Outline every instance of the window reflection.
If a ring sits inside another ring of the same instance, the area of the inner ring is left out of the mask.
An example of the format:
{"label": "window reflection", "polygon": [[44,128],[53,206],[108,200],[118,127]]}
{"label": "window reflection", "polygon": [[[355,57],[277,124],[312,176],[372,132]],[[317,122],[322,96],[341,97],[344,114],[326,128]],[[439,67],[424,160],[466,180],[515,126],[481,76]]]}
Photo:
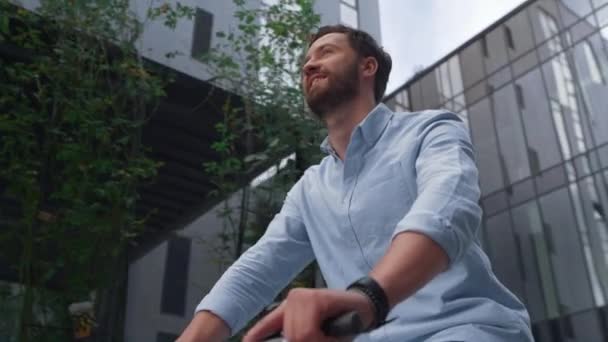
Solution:
{"label": "window reflection", "polygon": [[572,205],[567,188],[563,188],[540,198],[539,201],[541,206],[544,228],[548,245],[549,253],[555,279],[561,314],[571,313],[593,307],[593,301],[586,264],[577,230],[577,225],[574,219],[575,215],[572,211]]}
{"label": "window reflection", "polygon": [[[521,93],[522,101],[524,105],[521,109],[523,124],[528,140],[531,168],[533,164],[540,170],[545,170],[561,162],[562,159],[557,137],[552,118],[551,110],[547,101],[547,96],[543,84],[540,70],[533,70],[516,81],[516,83],[521,89]],[[537,160],[537,164],[532,162]]]}
{"label": "window reflection", "polygon": [[[591,146],[589,133],[587,124],[583,121],[584,117],[581,106],[579,105],[578,96],[571,68],[565,53],[560,53],[543,66],[546,81],[553,115],[564,159],[570,159],[573,155],[584,152]],[[568,144],[568,139],[571,144]]]}
{"label": "window reflection", "polygon": [[527,155],[526,140],[523,134],[523,130],[517,105],[514,89],[512,85],[507,85],[494,93],[491,97],[492,108],[493,110],[501,155],[504,159],[508,180],[507,185],[518,181],[530,176],[529,160]]}
{"label": "window reflection", "polygon": [[591,12],[591,5],[590,0],[559,0],[558,3],[559,3],[560,13],[563,19],[566,26],[568,26],[580,19],[584,17]]}
{"label": "window reflection", "polygon": [[574,47],[573,52],[574,60],[581,90],[581,94],[589,114],[589,123],[597,146],[608,142],[608,116],[606,116],[606,108],[608,108],[608,86],[605,81],[608,73],[608,56],[603,48],[603,38],[598,33]]}
{"label": "window reflection", "polygon": [[513,227],[516,235],[521,244],[521,251],[525,277],[524,285],[527,301],[527,307],[531,316],[531,321],[538,321],[559,316],[559,309],[557,299],[557,295],[553,277],[548,247],[544,236],[541,218],[539,212],[536,202],[536,200],[512,209]]}
{"label": "window reflection", "polygon": [[581,196],[588,196],[592,198],[597,198],[597,193],[595,190],[595,185],[593,179],[589,177],[580,182],[580,188],[577,183],[573,183],[569,186],[574,206],[575,217],[579,231],[579,235],[581,240],[582,250],[590,277],[591,288],[596,306],[601,306],[605,304],[604,294],[601,288],[598,277],[598,271],[596,265],[593,261],[591,250],[590,236],[588,223],[585,218]]}
{"label": "window reflection", "polygon": [[486,231],[488,255],[492,261],[492,266],[497,277],[523,302],[527,302],[523,284],[523,276],[524,268],[519,254],[520,246],[520,241],[513,233],[510,221],[509,213],[507,211],[487,219],[486,224]]}
{"label": "window reflection", "polygon": [[462,78],[463,84],[465,89],[470,87],[485,77],[484,72],[483,64],[483,60],[480,41],[476,41],[464,49],[459,55],[459,59],[461,64],[462,72]]}
{"label": "window reflection", "polygon": [[598,305],[603,305],[608,294],[608,225],[606,219],[606,209],[608,206],[606,189],[600,175],[593,177],[586,177],[578,183],[578,189],[580,189],[580,193],[578,197],[583,222],[588,238],[587,252],[597,276],[597,286],[594,290],[598,299]]}
{"label": "window reflection", "polygon": [[503,187],[505,183],[504,180],[503,169],[500,163],[494,124],[490,110],[489,100],[485,99],[469,108],[469,114],[472,139],[475,146],[476,160],[480,171],[479,175],[482,195],[486,195],[495,191]]}

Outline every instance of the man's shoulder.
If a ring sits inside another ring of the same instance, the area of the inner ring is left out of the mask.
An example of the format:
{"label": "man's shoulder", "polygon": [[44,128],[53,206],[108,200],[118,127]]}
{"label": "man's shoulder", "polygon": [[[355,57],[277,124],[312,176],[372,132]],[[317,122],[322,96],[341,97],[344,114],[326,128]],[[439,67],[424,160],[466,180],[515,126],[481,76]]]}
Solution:
{"label": "man's shoulder", "polygon": [[428,109],[426,110],[410,112],[394,112],[397,123],[402,124],[402,123],[410,125],[422,125],[439,120],[453,120],[462,121],[458,114],[445,109]]}
{"label": "man's shoulder", "polygon": [[395,112],[393,126],[398,132],[397,134],[409,132],[413,132],[418,136],[426,131],[437,123],[447,121],[458,123],[459,125],[463,125],[464,123],[461,117],[457,114],[448,110],[442,109],[431,109],[412,112]]}

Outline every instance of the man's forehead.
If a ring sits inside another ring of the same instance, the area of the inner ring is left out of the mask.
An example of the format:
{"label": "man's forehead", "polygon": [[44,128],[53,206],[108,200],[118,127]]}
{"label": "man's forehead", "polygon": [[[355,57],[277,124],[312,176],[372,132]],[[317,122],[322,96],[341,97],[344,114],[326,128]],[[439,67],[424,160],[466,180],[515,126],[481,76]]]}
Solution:
{"label": "man's forehead", "polygon": [[341,33],[336,32],[332,33],[329,33],[323,36],[318,39],[309,47],[308,51],[313,51],[314,49],[326,44],[332,44],[340,46],[348,44],[346,33]]}

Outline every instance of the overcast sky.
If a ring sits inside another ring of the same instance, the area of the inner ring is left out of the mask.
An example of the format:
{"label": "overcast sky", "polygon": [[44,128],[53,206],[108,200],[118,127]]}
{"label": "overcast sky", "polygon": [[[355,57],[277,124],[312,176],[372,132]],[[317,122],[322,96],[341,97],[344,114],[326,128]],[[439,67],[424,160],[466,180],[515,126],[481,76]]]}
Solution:
{"label": "overcast sky", "polygon": [[432,64],[493,23],[523,2],[525,0],[379,0],[382,41],[383,46],[391,55],[393,59],[393,67],[386,93],[388,94],[406,82],[413,74],[415,67],[420,66],[426,67]]}

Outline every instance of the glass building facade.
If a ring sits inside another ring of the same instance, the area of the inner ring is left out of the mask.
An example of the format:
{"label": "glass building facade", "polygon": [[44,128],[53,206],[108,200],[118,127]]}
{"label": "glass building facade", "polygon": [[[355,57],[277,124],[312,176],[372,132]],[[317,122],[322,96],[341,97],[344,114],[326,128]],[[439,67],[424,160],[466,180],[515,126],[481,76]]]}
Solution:
{"label": "glass building facade", "polygon": [[417,75],[384,100],[394,110],[414,111],[431,108],[444,108],[459,114],[468,125],[475,148],[482,192],[481,204],[485,212],[481,239],[497,275],[528,307],[537,341],[608,341],[608,4],[608,0],[538,0],[528,1],[436,64]]}

